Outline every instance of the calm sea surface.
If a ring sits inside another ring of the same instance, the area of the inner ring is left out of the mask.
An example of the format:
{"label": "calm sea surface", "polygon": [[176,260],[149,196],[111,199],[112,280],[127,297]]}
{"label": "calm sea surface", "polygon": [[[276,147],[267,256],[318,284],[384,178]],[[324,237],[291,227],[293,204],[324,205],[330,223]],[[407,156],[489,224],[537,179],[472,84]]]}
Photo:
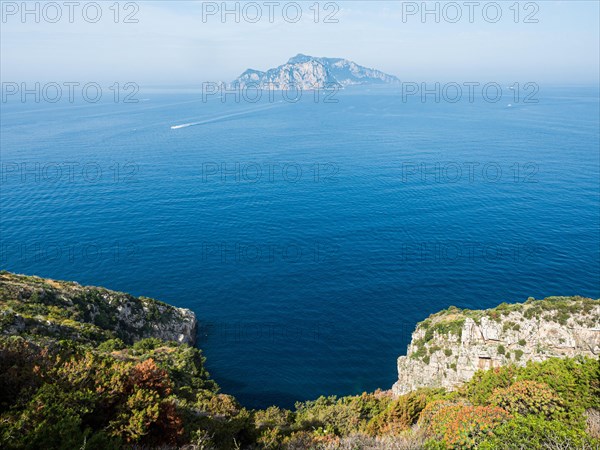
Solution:
{"label": "calm sea surface", "polygon": [[209,371],[227,393],[235,394],[245,406],[287,405],[324,394],[352,394],[391,386],[396,379],[396,358],[404,353],[416,322],[445,307],[480,308],[552,295],[600,296],[599,113],[598,88],[541,88],[538,104],[515,103],[511,97],[495,103],[461,101],[454,104],[403,100],[399,91],[387,89],[353,89],[337,94],[338,103],[317,102],[307,93],[299,103],[265,99],[256,103],[212,100],[204,103],[196,92],[140,92],[137,103],[2,103],[0,233],[2,269],[80,282],[152,297],[195,311],[201,323],[199,342],[207,357]]}

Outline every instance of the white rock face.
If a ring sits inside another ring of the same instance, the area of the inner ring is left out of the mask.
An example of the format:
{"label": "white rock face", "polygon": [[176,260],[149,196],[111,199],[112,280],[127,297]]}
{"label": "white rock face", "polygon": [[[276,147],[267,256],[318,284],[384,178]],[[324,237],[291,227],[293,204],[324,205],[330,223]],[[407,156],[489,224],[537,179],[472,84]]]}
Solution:
{"label": "white rock face", "polygon": [[597,358],[600,353],[600,300],[585,299],[580,297],[554,297],[544,300],[504,306],[491,310],[474,311],[451,309],[434,315],[418,324],[406,355],[398,358],[398,380],[391,389],[398,396],[422,387],[442,387],[452,390],[471,379],[476,371],[489,369],[512,363],[523,367],[527,361],[541,361],[553,357],[572,357],[580,355]]}
{"label": "white rock face", "polygon": [[286,64],[265,72],[249,69],[230,84],[242,88],[255,88],[279,90],[286,90],[299,89],[306,90],[348,86],[352,85],[398,83],[398,78],[373,69],[366,68],[348,60],[337,58],[326,58],[314,57],[300,54],[290,59]]}

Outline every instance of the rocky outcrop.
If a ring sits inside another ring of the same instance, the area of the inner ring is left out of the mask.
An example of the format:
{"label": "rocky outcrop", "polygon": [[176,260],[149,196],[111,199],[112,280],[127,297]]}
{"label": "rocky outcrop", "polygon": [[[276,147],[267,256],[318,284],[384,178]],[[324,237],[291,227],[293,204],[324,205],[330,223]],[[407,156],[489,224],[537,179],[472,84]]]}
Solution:
{"label": "rocky outcrop", "polygon": [[0,334],[11,335],[36,335],[59,339],[74,339],[96,344],[111,338],[118,338],[129,344],[141,339],[152,337],[167,341],[174,341],[193,345],[196,339],[197,323],[195,315],[192,311],[171,306],[156,300],[144,297],[139,297],[98,287],[82,286],[76,283],[52,280],[3,272],[0,275]]}
{"label": "rocky outcrop", "polygon": [[230,84],[234,87],[244,88],[248,87],[279,90],[300,89],[304,90],[343,87],[353,85],[380,84],[398,83],[400,81],[395,76],[389,75],[377,70],[364,67],[345,59],[315,57],[300,54],[290,59],[287,63],[264,72],[252,69],[248,69],[239,77]]}
{"label": "rocky outcrop", "polygon": [[503,304],[496,308],[488,310],[461,310],[453,307],[433,315],[417,325],[406,355],[398,358],[398,379],[392,389],[397,396],[422,387],[442,387],[452,390],[469,380],[479,370],[484,370],[509,364],[525,365],[527,361],[540,361],[553,357],[570,357],[581,355],[597,358],[600,353],[600,301],[579,297],[552,297],[542,300],[529,299],[525,304]]}

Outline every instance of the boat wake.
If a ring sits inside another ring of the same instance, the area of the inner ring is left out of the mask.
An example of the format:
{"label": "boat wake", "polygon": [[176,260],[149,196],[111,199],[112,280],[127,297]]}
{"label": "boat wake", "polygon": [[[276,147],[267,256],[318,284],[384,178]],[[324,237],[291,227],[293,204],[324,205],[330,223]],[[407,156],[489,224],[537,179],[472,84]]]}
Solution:
{"label": "boat wake", "polygon": [[284,102],[282,101],[277,102],[279,103],[266,106],[249,109],[235,113],[226,115],[218,116],[206,119],[201,121],[174,125],[170,127],[173,130],[181,129],[193,126],[203,125],[213,123],[232,118],[246,115],[265,110],[271,109],[280,106],[278,105]]}

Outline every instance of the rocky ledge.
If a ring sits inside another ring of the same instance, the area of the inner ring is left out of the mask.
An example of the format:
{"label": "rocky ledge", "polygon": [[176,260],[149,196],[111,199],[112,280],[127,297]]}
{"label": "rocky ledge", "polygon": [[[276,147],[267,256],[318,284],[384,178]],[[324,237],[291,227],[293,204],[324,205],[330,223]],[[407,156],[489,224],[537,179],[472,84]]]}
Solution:
{"label": "rocky ledge", "polygon": [[476,371],[512,364],[523,366],[528,361],[542,361],[552,357],[570,357],[581,355],[597,358],[600,353],[600,300],[578,297],[550,297],[543,300],[528,299],[526,303],[508,304],[504,303],[494,309],[484,310],[463,310],[453,307],[435,314],[417,325],[406,355],[398,358],[398,379],[392,389],[397,396],[423,387],[442,387],[452,390],[472,378]]}
{"label": "rocky ledge", "polygon": [[82,286],[73,282],[58,281],[31,276],[18,275],[6,272],[0,272],[0,334],[9,335],[34,335],[57,339],[73,339],[94,344],[110,339],[118,338],[129,344],[141,339],[152,337],[166,341],[173,341],[194,345],[196,336],[197,321],[194,313],[190,310],[174,307],[150,298],[139,297],[98,287]]}

